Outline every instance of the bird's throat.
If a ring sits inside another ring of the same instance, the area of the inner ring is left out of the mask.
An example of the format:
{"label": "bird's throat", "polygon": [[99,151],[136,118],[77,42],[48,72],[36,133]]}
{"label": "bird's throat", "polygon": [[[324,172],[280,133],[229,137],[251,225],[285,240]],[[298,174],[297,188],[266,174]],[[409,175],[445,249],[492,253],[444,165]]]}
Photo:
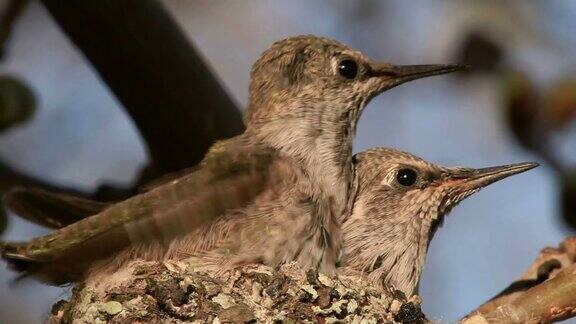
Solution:
{"label": "bird's throat", "polygon": [[356,116],[344,115],[333,115],[329,117],[324,116],[319,120],[315,120],[310,116],[304,121],[300,118],[286,118],[268,123],[257,129],[257,136],[259,140],[276,149],[300,170],[308,182],[307,186],[311,189],[310,195],[320,199],[331,199],[338,209],[343,209],[347,201],[348,191],[352,178],[351,158],[352,154],[352,142],[355,131],[356,123]]}

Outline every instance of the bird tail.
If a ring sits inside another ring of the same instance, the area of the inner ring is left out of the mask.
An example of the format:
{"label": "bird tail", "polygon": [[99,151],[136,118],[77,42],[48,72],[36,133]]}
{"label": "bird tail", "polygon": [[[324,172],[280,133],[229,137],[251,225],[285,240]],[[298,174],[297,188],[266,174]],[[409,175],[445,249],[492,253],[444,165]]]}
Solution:
{"label": "bird tail", "polygon": [[17,282],[30,277],[34,277],[38,280],[48,284],[57,286],[69,283],[75,280],[74,272],[70,266],[66,266],[65,263],[57,262],[45,261],[38,259],[27,253],[28,249],[28,244],[23,242],[0,242],[0,256],[7,264],[9,269],[20,274],[14,281]]}
{"label": "bird tail", "polygon": [[[43,226],[56,229],[64,227],[100,212],[108,207],[111,203],[100,202],[69,194],[49,191],[44,189],[19,187],[9,191],[2,197],[3,203],[6,208],[22,218]],[[12,242],[0,241],[0,257],[7,262],[8,268],[21,274],[16,281],[29,277],[34,277],[40,280],[53,285],[60,285],[71,281],[73,276],[71,270],[72,264],[59,260],[38,256],[37,249],[31,242]]]}
{"label": "bird tail", "polygon": [[28,258],[24,255],[19,253],[18,251],[21,244],[19,243],[4,242],[0,242],[0,254],[3,260],[5,260],[9,269],[19,273],[19,276],[14,279],[14,283],[22,280],[26,278],[31,276],[35,272],[39,265],[38,263]]}

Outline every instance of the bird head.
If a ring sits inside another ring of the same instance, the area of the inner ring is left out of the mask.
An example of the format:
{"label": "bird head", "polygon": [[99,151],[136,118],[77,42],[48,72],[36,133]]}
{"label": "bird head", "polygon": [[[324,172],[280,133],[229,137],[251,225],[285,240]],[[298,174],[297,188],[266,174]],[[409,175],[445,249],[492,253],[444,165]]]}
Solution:
{"label": "bird head", "polygon": [[328,129],[336,124],[354,128],[361,111],[374,96],[403,83],[420,78],[452,72],[461,69],[461,65],[414,65],[398,66],[372,60],[360,52],[331,39],[308,35],[288,38],[275,43],[261,55],[252,68],[249,105],[246,112],[246,122],[249,129],[275,123],[274,132],[283,127],[288,131],[295,132],[295,128],[307,127],[308,134]]}
{"label": "bird head", "polygon": [[409,294],[413,293],[417,285],[430,240],[446,214],[461,201],[486,186],[500,180],[536,167],[537,163],[522,163],[477,169],[458,167],[447,168],[433,164],[411,154],[392,149],[379,148],[366,151],[356,155],[354,164],[357,189],[353,210],[343,224],[346,258],[360,270],[370,273],[375,280],[382,280]]}

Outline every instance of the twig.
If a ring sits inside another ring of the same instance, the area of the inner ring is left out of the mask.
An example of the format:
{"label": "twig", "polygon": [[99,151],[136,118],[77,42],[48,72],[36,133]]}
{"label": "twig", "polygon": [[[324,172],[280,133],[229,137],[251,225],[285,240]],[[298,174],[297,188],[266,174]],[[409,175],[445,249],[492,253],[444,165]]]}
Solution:
{"label": "twig", "polygon": [[576,315],[576,236],[567,238],[558,248],[544,248],[538,257],[521,278],[512,284],[496,297],[481,306],[460,321],[465,324],[484,323],[548,323],[565,319]]}

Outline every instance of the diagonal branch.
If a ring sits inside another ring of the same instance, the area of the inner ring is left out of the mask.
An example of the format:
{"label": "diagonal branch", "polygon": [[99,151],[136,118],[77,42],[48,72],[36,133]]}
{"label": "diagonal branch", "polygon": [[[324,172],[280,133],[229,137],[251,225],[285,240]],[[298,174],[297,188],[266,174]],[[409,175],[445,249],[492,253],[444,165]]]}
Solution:
{"label": "diagonal branch", "polygon": [[513,283],[500,294],[481,306],[460,321],[464,324],[489,323],[549,323],[576,316],[576,237],[569,237],[557,248],[546,248],[541,251],[539,256],[519,280]]}
{"label": "diagonal branch", "polygon": [[122,104],[135,122],[145,141],[152,161],[152,177],[192,166],[199,162],[212,143],[218,139],[231,137],[243,131],[241,114],[232,100],[196,50],[188,41],[158,0],[87,0],[77,1],[55,0],[42,0],[43,3],[63,30],[85,55]]}

